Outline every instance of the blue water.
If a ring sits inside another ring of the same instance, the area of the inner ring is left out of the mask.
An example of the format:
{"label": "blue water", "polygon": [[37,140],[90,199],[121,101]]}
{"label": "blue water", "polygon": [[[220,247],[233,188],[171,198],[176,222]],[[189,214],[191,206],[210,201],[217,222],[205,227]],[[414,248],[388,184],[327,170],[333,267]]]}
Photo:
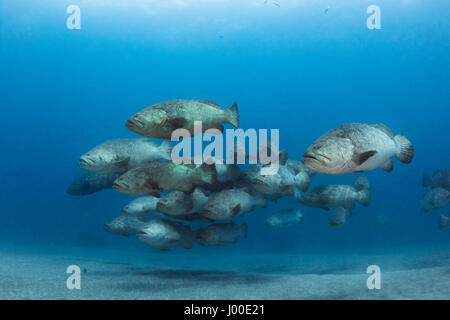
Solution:
{"label": "blue water", "polygon": [[[344,227],[335,230],[328,226],[329,213],[319,209],[305,207],[288,200],[271,203],[267,209],[259,209],[238,220],[249,224],[249,236],[235,245],[207,248],[196,246],[191,250],[197,253],[244,252],[303,252],[345,250],[368,248],[383,250],[392,247],[437,246],[450,243],[450,230],[437,231],[439,213],[448,213],[448,207],[425,214],[421,211],[420,200],[424,190],[421,183],[423,173],[449,167],[450,67],[449,2],[443,0],[375,1],[381,8],[381,30],[368,30],[366,9],[374,1],[278,1],[280,6],[262,1],[127,1],[125,5],[118,1],[0,1],[0,107],[1,153],[0,188],[0,241],[9,244],[55,245],[76,245],[90,240],[110,247],[125,248],[131,246],[144,252],[152,249],[134,239],[127,239],[106,233],[102,225],[118,216],[131,197],[109,190],[83,197],[73,197],[64,192],[72,180],[85,172],[77,166],[79,156],[107,139],[139,137],[124,126],[128,118],[145,107],[164,100],[186,98],[211,99],[226,107],[238,101],[242,128],[279,128],[281,148],[287,149],[291,158],[299,159],[311,142],[330,129],[349,122],[382,123],[411,140],[416,150],[414,160],[408,165],[395,160],[391,174],[379,169],[367,173],[372,189],[372,202],[367,208],[357,204],[352,217]],[[265,228],[264,221],[274,210],[301,207],[304,215],[303,224],[280,231]],[[319,176],[312,177],[312,186],[323,184],[354,184],[357,175]],[[81,30],[66,29],[67,8],[71,3],[81,7]],[[388,215],[390,223],[382,229],[374,221],[378,214]],[[176,249],[170,254],[185,253],[183,249]]]}

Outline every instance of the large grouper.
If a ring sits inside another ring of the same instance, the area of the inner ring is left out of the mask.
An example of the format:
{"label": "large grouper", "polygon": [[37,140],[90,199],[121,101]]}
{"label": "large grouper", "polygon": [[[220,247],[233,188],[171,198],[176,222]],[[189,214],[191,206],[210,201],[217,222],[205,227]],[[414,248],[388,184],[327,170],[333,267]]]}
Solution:
{"label": "large grouper", "polygon": [[120,176],[113,184],[113,189],[124,194],[137,195],[149,194],[159,198],[159,191],[172,191],[176,190],[187,193],[192,193],[197,185],[202,184],[206,184],[211,185],[215,183],[217,179],[217,173],[214,166],[204,163],[202,166],[198,167],[193,164],[175,164],[171,161],[151,161],[143,165],[133,169]]}
{"label": "large grouper", "polygon": [[302,163],[309,168],[320,173],[329,174],[340,174],[361,172],[381,167],[388,172],[393,171],[393,161],[391,157],[394,156],[404,163],[410,163],[414,155],[414,148],[410,141],[404,136],[400,134],[395,136],[389,128],[382,124],[373,124],[351,123],[349,124],[344,124],[328,132],[315,141],[307,150],[303,156]]}
{"label": "large grouper", "polygon": [[161,102],[153,105],[139,112],[128,119],[126,126],[128,129],[142,136],[163,139],[170,139],[174,130],[179,129],[187,129],[193,137],[194,133],[194,121],[202,121],[202,133],[209,129],[216,129],[223,131],[224,129],[222,124],[230,124],[237,128],[239,127],[239,114],[236,102],[229,109],[224,109],[218,104],[212,101],[206,100],[184,100],[180,99]]}

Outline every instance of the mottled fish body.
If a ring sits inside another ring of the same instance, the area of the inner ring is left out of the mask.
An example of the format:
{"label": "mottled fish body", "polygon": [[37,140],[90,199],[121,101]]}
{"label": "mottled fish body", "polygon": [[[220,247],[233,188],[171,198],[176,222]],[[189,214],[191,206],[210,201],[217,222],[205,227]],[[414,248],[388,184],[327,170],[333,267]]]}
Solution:
{"label": "mottled fish body", "polygon": [[193,193],[189,194],[179,191],[173,191],[164,197],[161,198],[158,203],[157,208],[158,211],[172,218],[185,220],[190,218],[191,215],[200,212],[208,200],[208,198],[204,192],[200,189],[196,188]]}
{"label": "mottled fish body", "polygon": [[436,170],[430,177],[426,172],[423,176],[423,186],[426,187],[436,188],[438,187],[443,188],[449,191],[450,191],[450,170]]}
{"label": "mottled fish body", "polygon": [[224,110],[220,105],[212,101],[206,100],[171,100],[158,103],[143,110],[129,118],[126,127],[130,130],[142,136],[164,139],[171,139],[172,132],[177,129],[184,129],[188,130],[192,137],[195,134],[194,129],[194,121],[202,121],[202,130],[203,132],[209,129],[216,129],[223,131],[223,124],[227,123],[232,125],[237,128],[239,127],[239,116],[236,102],[228,109]]}
{"label": "mottled fish body", "polygon": [[177,165],[170,161],[152,161],[133,169],[127,172],[121,176],[114,182],[113,189],[119,192],[132,195],[136,195],[149,194],[160,198],[159,191],[172,191],[176,190],[188,193],[193,192],[197,184],[214,184],[217,176],[214,166],[205,164],[199,167],[192,165],[181,164]]}
{"label": "mottled fish body", "polygon": [[267,226],[273,228],[279,228],[287,226],[301,223],[303,219],[303,215],[300,209],[295,210],[289,209],[287,210],[281,210],[272,215],[266,219],[265,224]]}
{"label": "mottled fish body", "polygon": [[121,216],[104,225],[104,229],[109,232],[118,235],[126,236],[133,235],[137,234],[143,226],[145,222],[142,220],[135,217],[125,216]]}
{"label": "mottled fish body", "polygon": [[265,199],[258,195],[252,195],[245,189],[228,189],[230,190],[225,190],[214,193],[208,197],[208,201],[203,208],[202,215],[208,219],[213,220],[230,220],[236,217],[252,211],[258,206],[262,207],[266,207],[266,203]]}
{"label": "mottled fish body", "polygon": [[450,191],[446,190],[447,189],[437,187],[430,190],[423,195],[422,202],[422,207],[425,212],[427,212],[431,210],[436,208],[440,208],[446,206],[450,201]]}
{"label": "mottled fish body", "polygon": [[373,124],[350,123],[342,125],[328,132],[315,141],[307,150],[303,156],[302,163],[311,169],[320,173],[329,174],[340,174],[360,172],[377,168],[382,168],[388,172],[393,171],[393,156],[397,157],[402,163],[410,163],[414,155],[414,148],[410,141],[402,135],[398,135],[394,136],[391,130],[382,124],[371,125]]}
{"label": "mottled fish body", "polygon": [[247,238],[248,227],[246,223],[239,226],[234,223],[230,222],[231,223],[216,223],[200,229],[196,231],[196,241],[200,244],[204,246],[215,245],[222,245],[228,243],[236,243],[239,238]]}
{"label": "mottled fish body", "polygon": [[66,192],[71,195],[76,196],[82,196],[92,194],[100,191],[106,189],[111,189],[114,181],[119,177],[119,175],[113,174],[103,174],[87,173],[74,180],[67,189]]}
{"label": "mottled fish body", "polygon": [[362,205],[367,206],[370,202],[370,190],[367,188],[368,184],[367,179],[362,175],[358,180],[355,187],[347,185],[326,185],[320,186],[300,195],[297,199],[299,202],[307,206],[321,208],[327,210],[333,207],[342,207],[349,210],[353,209],[356,201],[360,202]]}
{"label": "mottled fish body", "polygon": [[192,242],[195,236],[190,227],[184,225],[184,224],[166,219],[158,218],[145,223],[145,225],[141,228],[137,234],[138,239],[151,246],[164,250],[168,250],[173,247],[180,246],[186,249],[192,249]]}
{"label": "mottled fish body", "polygon": [[170,160],[172,147],[170,143],[166,141],[159,146],[154,142],[150,142],[145,138],[139,138],[137,139],[117,139],[108,141],[99,145],[80,157],[79,166],[91,172],[103,174],[122,174],[149,161],[160,159]]}
{"label": "mottled fish body", "polygon": [[122,212],[124,215],[137,217],[138,218],[144,218],[152,213],[156,211],[156,209],[159,199],[153,196],[143,196],[145,197],[140,197],[132,201],[123,208]]}

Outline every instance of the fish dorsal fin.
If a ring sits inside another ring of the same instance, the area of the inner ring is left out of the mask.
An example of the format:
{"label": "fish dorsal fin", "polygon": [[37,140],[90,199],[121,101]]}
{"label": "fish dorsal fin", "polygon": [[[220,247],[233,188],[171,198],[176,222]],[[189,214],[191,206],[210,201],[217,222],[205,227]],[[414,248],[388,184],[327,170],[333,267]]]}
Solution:
{"label": "fish dorsal fin", "polygon": [[122,159],[118,157],[119,158],[114,159],[114,163],[113,161],[115,167],[122,170],[127,171],[129,162],[130,161],[130,157],[127,157]]}
{"label": "fish dorsal fin", "polygon": [[380,123],[381,124],[372,125],[375,127],[380,130],[384,132],[389,136],[393,138],[394,136],[394,135],[391,129],[386,126],[385,125]]}
{"label": "fish dorsal fin", "polygon": [[217,103],[213,101],[209,100],[199,100],[200,102],[222,110],[222,107]]}
{"label": "fish dorsal fin", "polygon": [[355,153],[353,156],[352,160],[358,165],[360,165],[367,161],[367,160],[375,154],[378,151],[372,150],[361,153]]}

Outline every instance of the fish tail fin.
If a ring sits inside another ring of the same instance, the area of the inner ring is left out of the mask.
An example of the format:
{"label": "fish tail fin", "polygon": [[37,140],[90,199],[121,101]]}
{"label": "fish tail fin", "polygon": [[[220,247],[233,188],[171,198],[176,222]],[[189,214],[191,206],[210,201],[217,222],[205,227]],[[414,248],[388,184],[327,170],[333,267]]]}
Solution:
{"label": "fish tail fin", "polygon": [[165,140],[166,141],[162,142],[160,146],[159,145],[160,156],[162,159],[171,160],[171,156],[172,150],[173,147],[169,141]]}
{"label": "fish tail fin", "polygon": [[404,136],[400,134],[394,137],[394,140],[397,146],[398,150],[397,154],[396,155],[397,159],[404,163],[409,163],[412,161],[414,154],[414,148],[411,142]]}
{"label": "fish tail fin", "polygon": [[210,165],[206,164],[208,163],[203,163],[200,168],[201,170],[201,180],[206,183],[210,185],[212,185],[216,183],[217,179],[217,172],[214,164]]}
{"label": "fish tail fin", "polygon": [[[296,187],[300,189],[301,191],[306,192],[309,187],[310,183],[310,178],[308,174],[303,170],[302,169],[295,177],[296,184],[295,182]],[[294,190],[294,194],[295,196],[295,192]]]}
{"label": "fish tail fin", "polygon": [[359,195],[359,199],[358,200],[362,205],[367,206],[370,204],[371,197],[369,189],[362,189],[358,191]]}
{"label": "fish tail fin", "polygon": [[248,234],[248,227],[247,223],[245,223],[240,226],[240,234],[242,238],[247,238]]}
{"label": "fish tail fin", "polygon": [[239,128],[240,124],[239,125],[240,122],[238,108],[236,101],[232,106],[225,110],[226,114],[227,121],[235,127],[235,128]]}
{"label": "fish tail fin", "polygon": [[368,191],[370,188],[370,184],[366,176],[364,174],[360,176],[359,176],[356,182],[355,186],[357,190],[367,189]]}
{"label": "fish tail fin", "polygon": [[299,219],[297,220],[302,220],[303,216],[303,215],[300,209],[299,208],[296,212],[296,217]]}
{"label": "fish tail fin", "polygon": [[441,229],[445,228],[446,227],[450,226],[450,218],[443,215],[440,215],[440,218],[438,224],[438,228]]}
{"label": "fish tail fin", "polygon": [[430,176],[429,175],[425,173],[423,176],[422,181],[422,183],[423,187],[427,187],[431,185],[432,184],[432,180]]}

